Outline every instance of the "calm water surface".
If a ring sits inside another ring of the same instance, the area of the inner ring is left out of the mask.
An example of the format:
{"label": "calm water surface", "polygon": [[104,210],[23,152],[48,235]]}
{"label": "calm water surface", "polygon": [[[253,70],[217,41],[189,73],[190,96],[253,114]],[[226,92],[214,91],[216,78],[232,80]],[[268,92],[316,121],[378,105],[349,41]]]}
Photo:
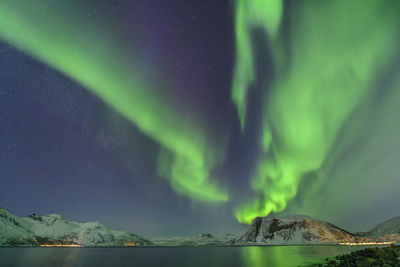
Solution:
{"label": "calm water surface", "polygon": [[181,266],[200,267],[227,266],[231,267],[236,266],[256,267],[263,266],[292,266],[305,265],[322,261],[327,257],[345,253],[362,248],[363,247],[333,246],[271,246],[269,247],[167,247],[160,248],[156,247],[148,248],[0,248],[0,266],[107,266]]}

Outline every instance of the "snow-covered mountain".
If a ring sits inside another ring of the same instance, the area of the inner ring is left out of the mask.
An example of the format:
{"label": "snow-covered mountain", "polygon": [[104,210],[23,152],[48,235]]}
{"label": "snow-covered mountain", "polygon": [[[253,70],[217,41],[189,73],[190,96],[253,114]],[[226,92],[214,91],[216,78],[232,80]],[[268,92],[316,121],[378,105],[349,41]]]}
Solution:
{"label": "snow-covered mountain", "polygon": [[26,221],[19,217],[15,216],[10,213],[5,209],[0,207],[0,246],[5,246],[28,245],[38,245],[38,241],[36,240],[33,232],[29,230],[31,225]]}
{"label": "snow-covered mountain", "polygon": [[400,234],[400,217],[396,217],[388,220],[384,222],[379,224],[364,234],[364,235],[374,237],[378,237],[384,235],[396,234]]}
{"label": "snow-covered mountain", "polygon": [[59,214],[40,215],[34,214],[25,217],[19,217],[10,213],[5,209],[0,207],[0,246],[27,246],[50,245],[74,245],[91,247],[96,246],[145,246],[149,245],[164,246],[211,246],[234,245],[290,245],[313,244],[333,244],[347,242],[400,241],[400,217],[393,218],[378,225],[369,231],[354,235],[330,223],[301,215],[291,215],[277,218],[265,217],[256,217],[247,232],[239,237],[234,234],[226,234],[222,236],[214,236],[210,234],[167,238],[160,238],[149,241],[137,235],[127,232],[112,230],[98,222],[80,223],[63,219]]}
{"label": "snow-covered mountain", "polygon": [[152,245],[151,241],[145,239],[132,233],[120,231],[112,230],[98,222],[80,223],[63,219],[60,215],[56,214],[42,215],[33,214],[27,217],[18,217],[13,215],[3,208],[0,208],[0,246],[21,246],[25,245],[29,246],[44,245],[57,245],[64,244],[84,246],[111,246]]}
{"label": "snow-covered mountain", "polygon": [[242,236],[234,242],[234,245],[287,245],[310,244],[327,244],[343,242],[354,242],[355,238],[352,234],[332,224],[306,216],[300,215],[290,215],[279,218],[259,217],[254,219],[248,231]]}
{"label": "snow-covered mountain", "polygon": [[373,228],[367,232],[361,233],[359,235],[364,237],[373,238],[382,241],[400,241],[400,217],[395,217],[377,225]]}
{"label": "snow-covered mountain", "polygon": [[210,234],[202,234],[190,236],[180,236],[168,238],[159,238],[150,240],[156,245],[159,246],[217,246],[228,245],[232,244],[237,237],[235,234],[228,233],[221,237],[217,237]]}

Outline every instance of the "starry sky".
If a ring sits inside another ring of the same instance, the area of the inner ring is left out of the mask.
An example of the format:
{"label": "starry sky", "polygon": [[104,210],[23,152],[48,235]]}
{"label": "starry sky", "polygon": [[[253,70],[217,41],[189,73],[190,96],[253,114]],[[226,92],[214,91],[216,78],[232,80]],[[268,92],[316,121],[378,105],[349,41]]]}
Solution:
{"label": "starry sky", "polygon": [[0,2],[0,204],[16,215],[59,213],[66,219],[81,221],[99,221],[112,228],[130,231],[148,237],[184,235],[208,232],[216,234],[244,231],[254,217],[297,212],[326,220],[350,230],[364,230],[390,217],[399,216],[400,186],[400,107],[400,36],[398,32],[400,4],[394,0],[377,1],[367,0],[362,5],[340,1],[288,1],[272,0],[200,1],[196,0],[168,1],[158,0],[122,1],[76,1],[46,0],[40,2],[16,0]]}

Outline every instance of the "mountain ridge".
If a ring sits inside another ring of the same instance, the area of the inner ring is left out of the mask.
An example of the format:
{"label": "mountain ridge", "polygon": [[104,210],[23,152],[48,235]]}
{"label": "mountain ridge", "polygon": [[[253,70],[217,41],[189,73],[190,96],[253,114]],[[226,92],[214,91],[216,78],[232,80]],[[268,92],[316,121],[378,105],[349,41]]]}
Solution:
{"label": "mountain ridge", "polygon": [[265,217],[258,217],[254,219],[248,231],[237,240],[236,240],[234,244],[239,245],[286,245],[291,244],[295,245],[302,244],[332,244],[344,242],[354,242],[356,238],[353,234],[330,223],[323,221],[304,215],[287,215],[287,216],[275,218]]}
{"label": "mountain ridge", "polygon": [[156,238],[149,240],[132,233],[110,229],[97,221],[83,223],[67,220],[58,214],[39,215],[34,213],[25,217],[19,217],[12,214],[0,206],[0,246],[76,246],[87,247],[110,246],[235,246],[262,245],[299,245],[353,243],[400,242],[400,216],[385,221],[365,232],[353,234],[331,223],[303,215],[296,214],[277,217],[256,217],[245,233],[241,235],[228,233],[223,236],[215,236],[211,234],[201,234],[189,236],[180,236],[168,238]]}
{"label": "mountain ridge", "polygon": [[52,245],[69,245],[89,247],[104,246],[128,246],[137,245],[141,246],[152,245],[152,242],[132,233],[110,229],[104,225],[98,222],[92,222],[82,223],[66,220],[60,214],[52,214],[44,215],[34,214],[24,217],[18,217],[10,213],[4,208],[0,208],[0,246],[29,246]]}

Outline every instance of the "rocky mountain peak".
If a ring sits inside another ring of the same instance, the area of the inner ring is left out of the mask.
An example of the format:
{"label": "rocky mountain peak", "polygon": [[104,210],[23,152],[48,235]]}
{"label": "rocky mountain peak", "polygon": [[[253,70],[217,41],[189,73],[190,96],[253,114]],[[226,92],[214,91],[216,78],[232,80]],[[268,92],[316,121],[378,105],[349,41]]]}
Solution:
{"label": "rocky mountain peak", "polygon": [[207,233],[202,233],[204,234],[200,234],[200,238],[213,238],[215,237],[211,234]]}
{"label": "rocky mountain peak", "polygon": [[352,234],[329,223],[306,216],[302,215],[290,215],[279,218],[263,217],[258,217],[254,219],[248,231],[234,243],[238,245],[251,244],[272,244],[276,245],[281,244],[296,244],[329,243],[347,242],[355,240]]}
{"label": "rocky mountain peak", "polygon": [[16,219],[16,217],[9,212],[9,211],[4,208],[0,207],[0,220],[6,221],[11,223],[17,226],[19,225],[19,223]]}
{"label": "rocky mountain peak", "polygon": [[4,215],[4,216],[10,213],[5,209],[6,208],[0,207],[0,216]]}
{"label": "rocky mountain peak", "polygon": [[48,225],[51,225],[57,222],[61,222],[66,221],[60,216],[62,215],[57,214],[53,214],[43,215],[32,213],[34,214],[29,215],[28,217],[36,221],[38,221],[44,223]]}

